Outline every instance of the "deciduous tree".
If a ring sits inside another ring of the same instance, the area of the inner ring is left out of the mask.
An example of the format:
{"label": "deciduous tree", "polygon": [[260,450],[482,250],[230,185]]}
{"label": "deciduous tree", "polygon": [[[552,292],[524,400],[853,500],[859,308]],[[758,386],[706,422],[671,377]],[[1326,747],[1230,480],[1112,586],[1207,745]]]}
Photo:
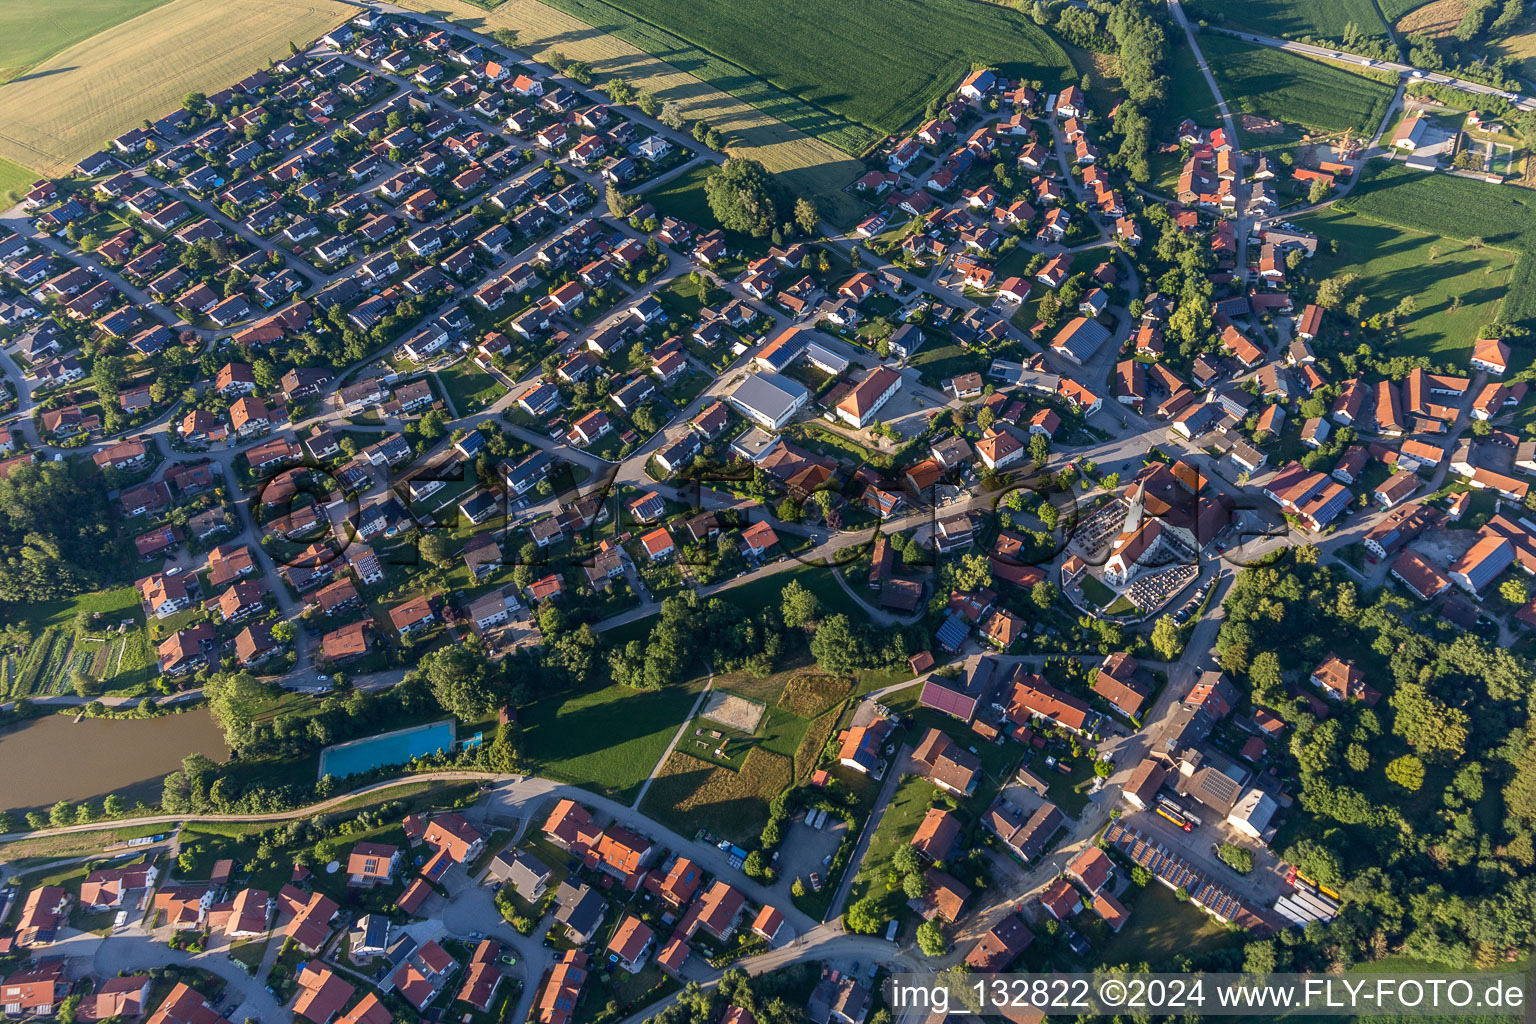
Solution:
{"label": "deciduous tree", "polygon": [[730,158],[711,173],[706,181],[705,191],[712,212],[726,230],[757,237],[767,237],[779,221],[775,196],[777,189],[764,166],[759,161],[742,158]]}

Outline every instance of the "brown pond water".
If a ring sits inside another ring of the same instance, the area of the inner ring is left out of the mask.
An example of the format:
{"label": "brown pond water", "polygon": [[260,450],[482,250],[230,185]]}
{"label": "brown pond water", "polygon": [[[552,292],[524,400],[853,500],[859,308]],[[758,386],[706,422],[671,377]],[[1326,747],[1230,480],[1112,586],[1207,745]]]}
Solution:
{"label": "brown pond water", "polygon": [[57,714],[44,716],[0,733],[0,810],[47,806],[59,800],[77,801],[118,791],[131,799],[141,797],[152,802],[159,797],[162,776],[178,768],[184,756],[198,751],[220,762],[230,754],[222,735],[206,708],[150,719],[85,719],[76,724],[71,716]]}

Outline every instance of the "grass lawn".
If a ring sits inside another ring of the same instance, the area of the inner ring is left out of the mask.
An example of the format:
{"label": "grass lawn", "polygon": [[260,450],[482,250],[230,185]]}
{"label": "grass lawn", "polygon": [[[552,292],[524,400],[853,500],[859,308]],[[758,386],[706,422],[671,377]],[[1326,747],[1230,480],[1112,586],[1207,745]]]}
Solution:
{"label": "grass lawn", "polygon": [[36,173],[10,160],[0,158],[0,197],[8,207],[17,203],[26,192],[30,183],[39,178]]}
{"label": "grass lawn", "polygon": [[480,411],[506,394],[508,388],[466,359],[437,372],[438,381],[446,392],[454,409],[461,416]]}
{"label": "grass lawn", "polygon": [[654,691],[641,691],[614,684],[581,692],[548,696],[521,710],[522,731],[527,755],[539,764],[539,773],[621,799],[632,799],[660,759],[665,748],[695,702],[702,680]]}
{"label": "grass lawn", "polygon": [[[919,369],[923,383],[929,386],[937,386],[940,381],[969,372],[984,372],[990,364],[990,358],[978,350],[966,351],[955,342],[943,344],[926,345],[911,357],[909,364]],[[1015,252],[1025,252],[1021,248]]]}
{"label": "grass lawn", "polygon": [[895,851],[909,844],[939,792],[933,784],[914,775],[901,781],[870,839],[868,847],[850,888],[849,905],[867,896],[874,896],[884,903],[887,918],[904,911],[905,901],[902,892],[887,889],[887,878]]}
{"label": "grass lawn", "polygon": [[232,943],[229,949],[230,958],[246,965],[249,973],[253,976],[259,968],[263,959],[270,941],[269,937],[262,939],[257,939]]}
{"label": "grass lawn", "polygon": [[[1363,36],[1386,36],[1387,28],[1373,0],[1245,0],[1240,5],[1201,0],[1189,5],[1192,20],[1196,13],[1219,23],[1224,19],[1263,34],[1293,38],[1308,36],[1342,40],[1348,24],[1354,24]],[[1400,7],[1405,0],[1385,0],[1383,8],[1393,5]],[[1201,38],[1201,47],[1205,48],[1207,36]]]}
{"label": "grass lawn", "polygon": [[651,962],[646,964],[640,971],[633,974],[624,970],[615,970],[612,976],[612,988],[614,997],[622,1007],[635,1005],[642,997],[659,998],[661,993],[655,990],[662,989],[677,988],[677,983],[669,978],[655,963]]}
{"label": "grass lawn", "polygon": [[773,708],[768,711],[759,727],[758,741],[762,748],[792,759],[810,723],[807,719],[801,718],[782,708]]}
{"label": "grass lawn", "polygon": [[1042,758],[1032,766],[1036,772],[1048,780],[1049,799],[1071,817],[1078,817],[1089,800],[1088,790],[1093,781],[1092,761],[1086,756],[1066,760],[1073,771],[1065,775],[1045,765]]}
{"label": "grass lawn", "polygon": [[1175,141],[1173,133],[1179,123],[1186,117],[1203,127],[1214,127],[1221,123],[1218,109],[1205,77],[1198,68],[1194,53],[1180,33],[1172,33],[1169,38],[1175,43],[1171,50],[1168,63],[1169,95],[1162,112],[1162,122],[1159,126],[1158,141]]}
{"label": "grass lawn", "polygon": [[1099,952],[1099,959],[1107,965],[1147,963],[1153,971],[1169,967],[1176,958],[1203,954],[1215,949],[1240,945],[1247,939],[1244,933],[1231,931],[1192,905],[1180,902],[1174,892],[1155,880],[1147,885],[1133,901],[1127,901],[1130,917],[1122,929]]}
{"label": "grass lawn", "polygon": [[1000,5],[967,3],[963,0],[843,0],[836,6],[836,31],[827,31],[827,8],[816,0],[782,0],[778,3],[701,0],[682,6],[668,0],[551,0],[552,6],[676,64],[790,126],[856,155],[912,122],[930,99],[955,88],[976,63],[995,66],[1003,78],[1041,79],[1052,89],[1074,75],[1064,50],[1025,14]]}
{"label": "grass lawn", "polygon": [[524,837],[519,847],[533,856],[546,866],[550,872],[550,878],[547,884],[547,890],[555,890],[569,875],[571,870],[567,865],[573,858],[569,852],[554,845],[541,831],[536,832],[531,830],[531,834]]}
{"label": "grass lawn", "polygon": [[[644,198],[655,206],[660,214],[668,214],[707,228],[717,227],[718,223],[709,205],[705,190],[706,180],[717,165],[706,163],[677,176],[651,190],[644,193]],[[688,284],[679,288],[669,287],[681,294],[696,293],[696,289]]]}
{"label": "grass lawn", "polygon": [[1130,614],[1139,607],[1127,597],[1122,596],[1115,599],[1105,610],[1107,615],[1121,615]]}
{"label": "grass lawn", "polygon": [[12,0],[0,7],[0,81],[9,81],[41,61],[74,44],[159,6],[167,0],[76,0],[68,5],[67,17],[51,0]]}
{"label": "grass lawn", "polygon": [[1084,598],[1097,607],[1102,608],[1116,601],[1116,594],[1110,588],[1097,578],[1090,575],[1084,575],[1080,583]]}
{"label": "grass lawn", "polygon": [[36,635],[47,627],[72,628],[75,616],[82,610],[101,614],[104,620],[115,626],[118,619],[133,618],[142,624],[143,618],[138,593],[131,585],[110,590],[101,591],[53,601],[30,604],[10,610]]}
{"label": "grass lawn", "polygon": [[[669,281],[654,293],[668,313],[675,316],[697,317],[704,304],[700,301],[700,288],[687,276],[680,276]],[[656,196],[665,192],[665,187],[651,194],[653,204]],[[702,191],[702,178],[697,186]],[[686,202],[693,202],[690,197]]]}
{"label": "grass lawn", "polygon": [[[1204,35],[1199,42],[1222,93],[1231,109],[1323,131],[1341,131],[1350,128],[1370,136],[1380,123],[1395,90],[1375,77],[1224,36]],[[1252,136],[1259,145],[1276,136]]]}
{"label": "grass lawn", "polygon": [[741,585],[721,590],[717,595],[739,608],[752,609],[780,602],[783,589],[791,580],[798,582],[817,597],[824,612],[846,614],[855,621],[868,621],[868,614],[841,588],[828,567],[819,565],[803,565],[797,568],[762,576]]}
{"label": "grass lawn", "polygon": [[[52,885],[62,888],[78,897],[80,886],[92,869],[91,865],[101,862],[94,861],[83,863],[77,862],[48,867],[22,877],[24,888],[33,888]],[[80,907],[76,906],[71,909],[78,913]]]}
{"label": "grass lawn", "polygon": [[[1509,288],[1518,255],[1508,250],[1489,247],[1474,250],[1463,241],[1399,227],[1333,208],[1295,218],[1298,227],[1337,242],[1337,256],[1322,251],[1315,257],[1313,271],[1319,278],[1349,272],[1361,275],[1360,290],[1369,297],[1366,315],[1389,311],[1408,295],[1413,295],[1419,310],[1400,324],[1404,354],[1424,355],[1438,362],[1465,363],[1481,325],[1497,320],[1500,304]],[[1451,304],[1459,295],[1461,307],[1453,309]],[[1429,248],[1436,248],[1438,255],[1431,259]]]}

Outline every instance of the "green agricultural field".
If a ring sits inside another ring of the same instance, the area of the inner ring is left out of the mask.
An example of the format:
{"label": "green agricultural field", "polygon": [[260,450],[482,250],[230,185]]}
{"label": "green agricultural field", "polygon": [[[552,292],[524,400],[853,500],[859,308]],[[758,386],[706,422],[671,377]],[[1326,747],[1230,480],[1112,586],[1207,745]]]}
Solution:
{"label": "green agricultural field", "polygon": [[1507,283],[1507,295],[1499,319],[1512,324],[1536,319],[1536,212],[1526,190],[1431,172],[1415,171],[1395,163],[1374,160],[1362,173],[1352,192],[1335,206],[1382,222],[1457,239],[1481,238],[1487,245],[1518,252],[1521,256]]}
{"label": "green agricultural field", "polygon": [[162,4],[167,0],[75,0],[63,6],[53,0],[8,0],[0,9],[0,82],[9,81],[56,53],[99,32],[109,29]]}
{"label": "green agricultural field", "polygon": [[[1240,4],[1217,0],[1200,0],[1186,7],[1201,17],[1237,25],[1263,34],[1298,39],[1307,36],[1335,39],[1343,38],[1349,25],[1353,24],[1363,36],[1387,36],[1387,27],[1373,0],[1244,0]],[[1402,8],[1406,0],[1386,0],[1382,7]]]}
{"label": "green agricultural field", "polygon": [[930,99],[953,89],[976,62],[997,66],[1005,77],[1043,80],[1049,87],[1075,75],[1063,49],[1025,15],[1003,6],[954,0],[784,0],[696,0],[686,5],[667,0],[549,0],[550,5],[662,58],[798,130],[856,155],[912,122]]}
{"label": "green agricultural field", "polygon": [[690,684],[674,685],[658,691],[644,691],[613,685],[577,693],[553,695],[537,701],[520,712],[526,755],[538,765],[538,773],[623,799],[632,799],[658,762],[679,726],[686,720],[704,680],[696,680]]}
{"label": "green agricultural field", "polygon": [[[1320,277],[1349,272],[1360,274],[1362,292],[1369,297],[1366,315],[1390,311],[1406,296],[1413,295],[1419,310],[1399,326],[1408,354],[1428,356],[1436,362],[1465,363],[1480,326],[1495,320],[1519,254],[1490,246],[1476,250],[1460,240],[1408,229],[1337,209],[1328,209],[1294,219],[1299,227],[1337,243],[1337,255],[1318,253],[1312,270]],[[1456,296],[1462,300],[1459,308],[1451,309]],[[1438,252],[1430,258],[1431,246]]]}
{"label": "green agricultural field", "polygon": [[[1203,36],[1200,44],[1225,99],[1234,110],[1327,132],[1340,132],[1348,128],[1371,136],[1386,112],[1395,90],[1376,78],[1267,47],[1245,43],[1227,36]],[[1265,136],[1253,136],[1262,145]]]}

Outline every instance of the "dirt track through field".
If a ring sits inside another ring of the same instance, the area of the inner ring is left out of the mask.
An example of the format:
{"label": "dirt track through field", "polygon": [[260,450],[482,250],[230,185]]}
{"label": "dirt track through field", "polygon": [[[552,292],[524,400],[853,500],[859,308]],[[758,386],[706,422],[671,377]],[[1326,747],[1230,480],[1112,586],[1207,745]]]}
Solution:
{"label": "dirt track through field", "polygon": [[305,44],[355,14],[355,8],[328,0],[174,0],[68,48],[0,88],[0,155],[50,176],[62,173],[121,133],[174,110],[187,92],[214,93],[287,54],[289,41]]}

